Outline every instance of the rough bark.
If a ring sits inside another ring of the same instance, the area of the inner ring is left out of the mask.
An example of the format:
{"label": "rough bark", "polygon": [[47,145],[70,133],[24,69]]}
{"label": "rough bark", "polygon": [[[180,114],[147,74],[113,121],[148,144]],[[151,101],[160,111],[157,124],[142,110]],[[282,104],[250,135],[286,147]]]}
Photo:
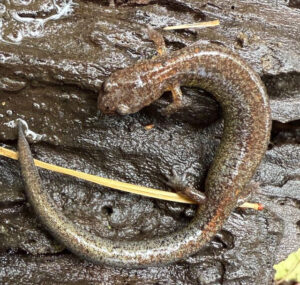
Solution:
{"label": "rough bark", "polygon": [[[136,1],[118,1],[115,8],[109,7],[106,1],[56,1],[40,0],[25,6],[12,0],[0,5],[0,137],[1,145],[14,149],[17,141],[14,120],[21,118],[27,121],[32,132],[31,141],[34,158],[94,174],[166,190],[162,177],[174,167],[181,173],[188,169],[190,184],[202,188],[206,174],[222,135],[222,122],[218,104],[202,90],[184,89],[185,107],[177,114],[168,119],[160,115],[159,109],[168,104],[170,99],[168,94],[151,106],[134,115],[109,117],[99,114],[96,109],[97,95],[103,81],[113,71],[155,54],[154,44],[147,37],[144,29],[147,23],[159,30],[165,26],[220,18],[220,27],[198,30],[162,31],[169,50],[177,49],[201,39],[218,41],[232,48],[253,66],[266,84],[271,101],[272,114],[274,122],[270,147],[254,179],[260,183],[260,191],[251,198],[266,205],[266,210],[261,212],[237,209],[231,216],[221,233],[199,253],[178,263],[163,267],[134,270],[97,266],[80,260],[65,250],[45,231],[26,202],[18,163],[0,156],[0,284],[26,284],[88,282],[98,284],[271,284],[273,275],[272,265],[300,247],[299,223],[300,142],[300,12],[298,2],[272,1],[198,1],[194,0]],[[70,218],[96,234],[113,239],[144,239],[167,234],[188,223],[195,210],[193,206],[170,203],[123,193],[50,172],[41,171],[43,182],[58,205]],[[154,123],[154,128],[148,131],[143,127]]]}

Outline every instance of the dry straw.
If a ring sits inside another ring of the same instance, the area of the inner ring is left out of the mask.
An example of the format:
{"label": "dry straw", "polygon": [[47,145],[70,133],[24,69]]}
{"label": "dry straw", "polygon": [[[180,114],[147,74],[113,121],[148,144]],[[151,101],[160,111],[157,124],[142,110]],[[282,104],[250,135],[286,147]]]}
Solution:
{"label": "dry straw", "polygon": [[174,26],[169,26],[162,29],[166,30],[175,30],[184,29],[199,28],[203,28],[212,27],[220,25],[220,21],[218,20],[212,20],[214,21],[201,22],[189,24],[178,25]]}
{"label": "dry straw", "polygon": [[[98,184],[104,186],[115,189],[131,193],[153,198],[170,201],[182,203],[194,204],[194,202],[175,193],[164,191],[146,187],[123,182],[118,181],[93,175],[78,171],[62,167],[34,159],[35,165],[41,168],[67,175]],[[18,160],[18,153],[14,151],[7,149],[3,147],[0,147],[0,155],[16,160]],[[251,208],[257,210],[261,210],[263,205],[256,203],[245,203],[239,207],[246,208]]]}

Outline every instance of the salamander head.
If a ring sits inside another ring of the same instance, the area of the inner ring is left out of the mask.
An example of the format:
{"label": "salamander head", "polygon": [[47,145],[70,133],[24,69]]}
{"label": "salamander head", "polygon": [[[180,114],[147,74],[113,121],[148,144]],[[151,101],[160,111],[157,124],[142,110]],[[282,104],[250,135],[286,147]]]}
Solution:
{"label": "salamander head", "polygon": [[141,73],[141,70],[136,66],[116,71],[104,82],[102,92],[99,93],[98,102],[98,107],[103,113],[110,114],[117,113],[123,115],[129,114],[137,112],[143,108],[151,103],[150,98],[152,98],[153,90],[153,83],[149,80],[143,79],[141,78],[141,74],[146,74],[144,68]]}

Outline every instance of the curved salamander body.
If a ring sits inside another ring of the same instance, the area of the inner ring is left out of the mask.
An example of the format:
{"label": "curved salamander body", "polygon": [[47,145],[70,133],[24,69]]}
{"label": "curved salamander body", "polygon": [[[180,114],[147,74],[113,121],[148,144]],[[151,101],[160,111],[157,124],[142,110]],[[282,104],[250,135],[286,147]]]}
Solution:
{"label": "curved salamander body", "polygon": [[201,87],[211,93],[220,104],[222,108],[224,120],[224,134],[206,180],[205,192],[207,199],[206,203],[199,206],[197,213],[192,221],[187,227],[167,236],[144,241],[113,241],[95,236],[84,230],[65,217],[57,208],[53,201],[42,187],[38,173],[34,166],[29,147],[20,129],[19,142],[20,161],[27,188],[27,195],[37,214],[52,234],[70,250],[76,254],[93,262],[130,267],[138,267],[150,265],[156,265],[173,262],[196,252],[215,235],[236,205],[238,198],[253,175],[263,156],[267,147],[270,130],[270,114],[268,98],[264,86],[259,77],[242,59],[224,47],[210,43],[185,48],[171,54],[140,62],[133,66],[113,73],[104,85],[105,94],[99,97],[99,108],[105,112],[127,114],[138,111],[160,97],[164,91],[180,85]]}

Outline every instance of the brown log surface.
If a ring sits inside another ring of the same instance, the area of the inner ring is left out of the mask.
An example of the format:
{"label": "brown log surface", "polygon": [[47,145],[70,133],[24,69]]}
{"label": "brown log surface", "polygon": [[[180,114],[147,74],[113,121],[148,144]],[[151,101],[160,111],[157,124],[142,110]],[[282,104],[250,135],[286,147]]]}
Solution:
{"label": "brown log surface", "polygon": [[[166,189],[162,174],[169,174],[172,167],[182,173],[188,169],[190,183],[197,188],[202,188],[206,174],[222,135],[221,113],[216,102],[202,90],[184,88],[184,107],[178,114],[167,119],[158,111],[169,103],[170,97],[168,93],[157,102],[134,115],[109,117],[99,114],[96,108],[97,95],[102,83],[114,70],[128,66],[141,59],[155,56],[155,48],[145,32],[147,23],[163,33],[169,50],[175,50],[203,39],[218,41],[231,48],[252,65],[266,84],[271,101],[273,128],[270,147],[254,179],[260,183],[260,191],[252,197],[252,201],[263,203],[267,209],[261,212],[236,209],[218,236],[197,254],[175,264],[162,267],[133,270],[94,265],[72,255],[60,245],[45,231],[26,201],[18,163],[0,156],[0,284],[48,284],[271,284],[274,272],[272,266],[300,247],[299,223],[300,151],[300,10],[297,1],[251,1],[146,0],[116,1],[116,7],[108,7],[108,1],[52,1],[48,0],[30,1],[26,5],[19,0],[0,2],[0,145],[15,149],[16,143],[15,119],[20,118],[26,120],[31,131],[31,145],[35,158],[93,174],[160,189]],[[61,175],[41,170],[44,184],[58,205],[68,217],[97,235],[113,239],[143,239],[166,235],[187,224],[195,211],[194,206],[165,202],[119,192]],[[196,30],[162,31],[164,26],[218,19],[222,22],[219,27]],[[154,129],[144,130],[148,124],[154,124]]]}

